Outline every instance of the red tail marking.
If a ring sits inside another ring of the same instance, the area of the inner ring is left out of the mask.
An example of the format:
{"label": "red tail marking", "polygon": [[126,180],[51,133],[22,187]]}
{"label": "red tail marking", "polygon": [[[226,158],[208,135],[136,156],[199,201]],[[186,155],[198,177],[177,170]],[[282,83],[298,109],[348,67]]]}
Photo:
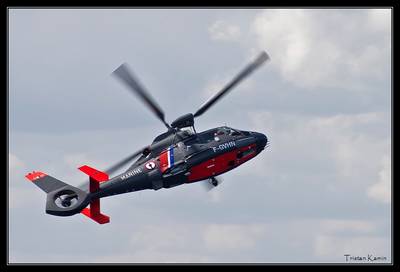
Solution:
{"label": "red tail marking", "polygon": [[25,177],[31,181],[34,182],[36,180],[44,177],[48,175],[46,174],[41,172],[37,172],[33,171],[32,173],[28,173]]}
{"label": "red tail marking", "polygon": [[[95,212],[94,204],[96,201],[96,200],[92,202],[91,201],[90,208],[85,208],[80,212],[84,215],[90,218],[100,224],[105,224],[110,222],[110,220],[109,216],[104,215],[99,212],[100,208],[98,205],[98,212]],[[98,204],[100,203],[98,198],[97,200]]]}
{"label": "red tail marking", "polygon": [[[89,175],[90,176],[90,180],[89,187],[91,194],[99,189],[99,185],[100,183],[108,180],[108,174],[105,173],[97,170],[86,165],[79,167],[81,171]],[[90,208],[86,208],[81,211],[81,213],[95,221],[100,224],[110,223],[110,218],[104,214],[100,213],[100,199],[95,199],[90,202]]]}
{"label": "red tail marking", "polygon": [[86,165],[79,167],[78,169],[85,173],[94,179],[99,182],[107,181],[109,179],[108,174],[95,169],[90,167]]}

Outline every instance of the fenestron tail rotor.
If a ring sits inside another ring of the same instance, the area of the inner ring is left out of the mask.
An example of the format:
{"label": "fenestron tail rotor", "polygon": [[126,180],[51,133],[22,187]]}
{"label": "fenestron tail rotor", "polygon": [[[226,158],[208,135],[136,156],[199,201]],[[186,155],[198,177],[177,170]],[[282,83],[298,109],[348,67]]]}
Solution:
{"label": "fenestron tail rotor", "polygon": [[78,202],[78,195],[74,192],[70,191],[72,192],[63,192],[59,195],[57,195],[54,201],[55,204],[60,208],[68,208],[73,206],[77,204]]}

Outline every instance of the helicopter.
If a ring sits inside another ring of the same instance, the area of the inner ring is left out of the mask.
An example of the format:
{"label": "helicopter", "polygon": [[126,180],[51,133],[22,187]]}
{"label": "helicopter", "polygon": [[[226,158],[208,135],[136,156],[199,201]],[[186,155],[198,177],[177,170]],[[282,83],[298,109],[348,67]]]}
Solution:
{"label": "helicopter", "polygon": [[[86,165],[77,168],[89,176],[89,184],[86,183],[82,186],[75,187],[42,172],[36,170],[24,176],[47,194],[46,203],[46,214],[58,216],[71,216],[80,213],[100,224],[110,223],[110,217],[100,212],[100,198],[148,189],[158,190],[162,188],[170,188],[181,185],[204,181],[211,189],[217,186],[222,182],[217,176],[232,170],[258,155],[268,145],[268,139],[263,133],[236,129],[226,126],[217,127],[200,132],[195,131],[194,118],[199,117],[243,80],[270,58],[264,50],[243,69],[224,87],[207,101],[194,113],[184,114],[169,124],[165,121],[165,115],[163,111],[125,63],[121,64],[112,74],[143,102],[166,127],[167,131],[156,137],[151,144],[140,149],[111,167],[105,171],[101,171]],[[110,176],[124,166],[135,159],[137,160],[125,171],[111,178]]]}

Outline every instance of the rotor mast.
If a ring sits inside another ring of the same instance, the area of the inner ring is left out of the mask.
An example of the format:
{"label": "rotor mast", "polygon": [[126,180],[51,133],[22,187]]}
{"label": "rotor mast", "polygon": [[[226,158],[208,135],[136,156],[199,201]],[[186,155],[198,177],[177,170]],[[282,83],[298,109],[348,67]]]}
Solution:
{"label": "rotor mast", "polygon": [[[202,105],[200,107],[194,114],[190,113],[181,116],[174,121],[170,125],[166,122],[164,113],[161,108],[151,96],[150,94],[129,69],[127,64],[125,62],[117,68],[112,74],[127,86],[129,90],[139,98],[168,129],[168,131],[175,133],[182,128],[191,127],[196,135],[196,131],[194,125],[194,118],[199,117],[242,81],[246,78],[265,62],[270,59],[269,55],[263,51],[251,62],[243,69],[227,84],[219,91]],[[145,147],[117,163],[105,172],[114,172],[141,154],[151,151],[149,147]]]}

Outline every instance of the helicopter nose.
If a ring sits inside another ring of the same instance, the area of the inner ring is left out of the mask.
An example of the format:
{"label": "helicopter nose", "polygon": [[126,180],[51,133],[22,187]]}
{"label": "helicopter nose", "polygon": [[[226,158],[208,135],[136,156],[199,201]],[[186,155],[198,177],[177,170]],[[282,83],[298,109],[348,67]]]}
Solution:
{"label": "helicopter nose", "polygon": [[261,133],[257,133],[256,136],[256,140],[257,146],[260,151],[264,149],[268,141],[267,137],[265,137],[267,136]]}

